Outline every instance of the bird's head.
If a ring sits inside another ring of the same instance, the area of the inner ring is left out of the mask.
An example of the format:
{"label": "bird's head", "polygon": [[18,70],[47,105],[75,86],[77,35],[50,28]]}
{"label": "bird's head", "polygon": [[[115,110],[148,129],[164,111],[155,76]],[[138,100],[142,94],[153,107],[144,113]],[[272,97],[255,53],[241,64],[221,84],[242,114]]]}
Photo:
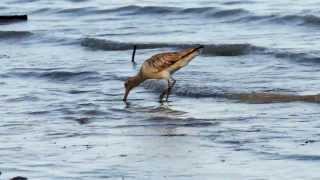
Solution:
{"label": "bird's head", "polygon": [[131,90],[137,86],[142,82],[142,78],[139,76],[135,76],[133,77],[129,77],[124,84],[125,89],[125,93],[123,98],[123,102],[124,100],[126,103],[127,99],[127,98]]}

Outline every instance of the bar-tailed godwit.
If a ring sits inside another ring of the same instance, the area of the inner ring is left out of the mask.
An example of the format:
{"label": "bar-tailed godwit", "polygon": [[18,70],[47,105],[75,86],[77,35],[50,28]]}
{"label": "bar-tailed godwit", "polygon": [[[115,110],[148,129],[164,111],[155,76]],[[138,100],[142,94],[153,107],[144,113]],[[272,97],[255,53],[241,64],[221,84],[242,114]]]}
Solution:
{"label": "bar-tailed godwit", "polygon": [[168,101],[169,96],[174,85],[176,81],[170,76],[175,72],[185,66],[194,58],[199,54],[199,50],[203,48],[203,46],[200,46],[196,48],[191,48],[178,52],[173,52],[163,53],[157,54],[146,60],[142,65],[139,72],[135,76],[127,78],[129,79],[124,83],[125,88],[125,92],[123,100],[126,102],[130,91],[141,83],[148,79],[162,79],[167,80],[168,85],[166,89],[161,93],[160,98],[161,103],[166,94],[166,101]]}

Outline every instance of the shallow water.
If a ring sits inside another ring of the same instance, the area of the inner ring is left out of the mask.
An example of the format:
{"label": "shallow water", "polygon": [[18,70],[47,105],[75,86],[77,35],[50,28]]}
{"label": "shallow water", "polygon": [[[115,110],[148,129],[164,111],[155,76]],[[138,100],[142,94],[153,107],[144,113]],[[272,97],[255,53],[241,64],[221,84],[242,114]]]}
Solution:
{"label": "shallow water", "polygon": [[[29,14],[29,21],[25,22],[0,24],[0,98],[0,114],[2,118],[0,122],[0,180],[20,175],[33,179],[223,179],[316,179],[320,177],[318,164],[320,160],[319,111],[319,99],[306,102],[304,97],[317,94],[320,87],[320,59],[319,42],[320,14],[317,1],[266,1],[262,0],[244,1],[156,1],[139,1],[131,0],[106,2],[101,0],[61,0],[57,1],[41,0],[5,0],[0,2],[0,14]],[[124,80],[137,72],[140,64],[151,55],[161,52],[178,50],[199,44],[205,44],[202,54],[185,68],[174,75],[177,82],[169,103],[158,104],[158,97],[165,82],[147,81],[129,96],[130,105],[122,102]],[[138,47],[136,58],[138,66],[134,67],[130,62],[132,47],[135,43]]]}

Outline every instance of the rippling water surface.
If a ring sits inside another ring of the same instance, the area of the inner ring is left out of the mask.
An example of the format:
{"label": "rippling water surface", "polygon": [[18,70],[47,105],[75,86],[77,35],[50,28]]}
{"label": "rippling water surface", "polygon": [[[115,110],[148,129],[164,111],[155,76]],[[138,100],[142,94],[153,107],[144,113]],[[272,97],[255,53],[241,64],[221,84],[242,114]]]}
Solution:
{"label": "rippling water surface", "polygon": [[[320,16],[319,1],[309,0],[300,1],[230,0],[209,1],[205,0],[143,1],[132,0],[116,1],[90,0],[1,0],[0,5],[0,15],[29,14],[28,22],[0,23],[0,104],[0,162],[1,180],[20,175],[33,179],[220,179],[280,179],[319,179],[320,146],[319,119],[320,59]],[[165,82],[147,81],[129,96],[130,104],[126,105],[122,101],[124,80],[137,72],[140,64],[150,56],[159,52],[179,50],[204,43],[205,49],[190,65],[174,75],[177,82],[169,103],[158,104],[158,96]],[[139,45],[136,57],[139,66],[134,67],[130,62],[133,45]]]}

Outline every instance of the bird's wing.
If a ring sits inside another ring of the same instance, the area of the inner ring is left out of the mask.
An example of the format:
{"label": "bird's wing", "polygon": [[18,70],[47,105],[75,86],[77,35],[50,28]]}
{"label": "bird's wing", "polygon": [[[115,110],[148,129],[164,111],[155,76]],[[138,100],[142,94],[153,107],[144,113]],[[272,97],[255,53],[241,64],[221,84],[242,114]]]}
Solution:
{"label": "bird's wing", "polygon": [[152,71],[155,72],[159,72],[164,70],[168,68],[181,59],[181,54],[177,52],[172,52],[168,53],[165,53],[157,54],[151,57],[150,59],[146,60],[147,65],[152,68]]}
{"label": "bird's wing", "polygon": [[172,67],[175,69],[173,66],[175,64],[181,60],[182,60],[191,56],[191,60],[194,56],[194,52],[195,52],[201,48],[203,48],[203,46],[200,46],[196,48],[191,48],[184,50],[180,52],[175,52],[163,53],[157,54],[153,56],[145,62],[152,70],[154,72],[159,72],[169,68]]}

